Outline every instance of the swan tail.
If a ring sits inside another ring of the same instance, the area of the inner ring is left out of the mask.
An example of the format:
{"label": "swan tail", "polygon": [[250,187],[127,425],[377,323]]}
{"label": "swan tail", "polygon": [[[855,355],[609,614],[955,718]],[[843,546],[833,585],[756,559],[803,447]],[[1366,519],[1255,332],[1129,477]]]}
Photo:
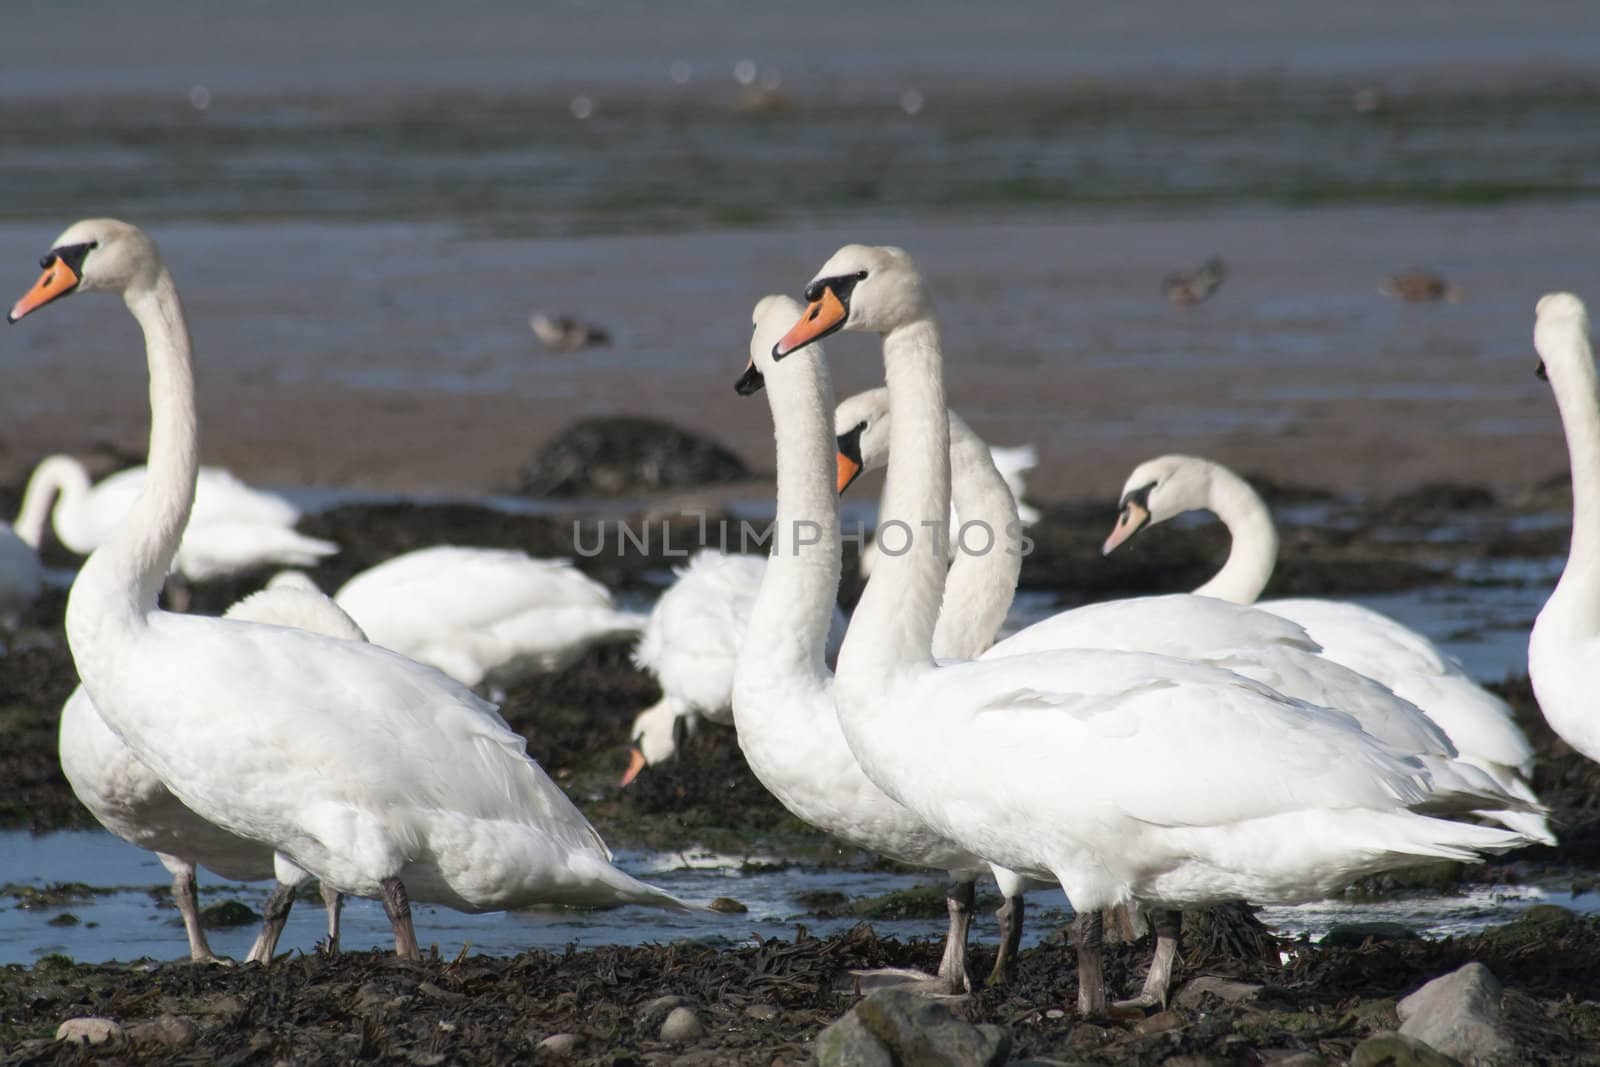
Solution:
{"label": "swan tail", "polygon": [[634,878],[595,854],[583,865],[590,868],[583,873],[593,888],[604,887],[605,894],[593,893],[587,903],[616,905],[635,904],[682,912],[704,912],[710,910],[708,906],[686,901],[666,891]]}
{"label": "swan tail", "polygon": [[1498,826],[1487,826],[1424,816],[1405,836],[1410,839],[1395,844],[1392,850],[1421,858],[1445,859],[1471,863],[1482,862],[1486,855],[1494,855],[1514,850],[1532,843],[1525,834]]}

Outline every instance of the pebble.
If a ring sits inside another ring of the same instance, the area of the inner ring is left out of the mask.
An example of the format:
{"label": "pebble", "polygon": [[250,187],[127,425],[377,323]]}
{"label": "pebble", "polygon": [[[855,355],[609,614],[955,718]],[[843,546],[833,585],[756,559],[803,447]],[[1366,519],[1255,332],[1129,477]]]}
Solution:
{"label": "pebble", "polygon": [[781,1013],[778,1007],[768,1004],[753,1004],[746,1007],[744,1014],[748,1017],[758,1021],[769,1022],[778,1018]]}
{"label": "pebble", "polygon": [[659,1033],[660,1039],[672,1043],[683,1043],[699,1039],[706,1035],[706,1029],[696,1014],[691,1008],[680,1006],[672,1009],[661,1026]]}
{"label": "pebble", "polygon": [[56,1040],[87,1045],[96,1045],[108,1042],[123,1036],[123,1028],[113,1020],[101,1017],[80,1017],[66,1020],[59,1025],[55,1035]]}
{"label": "pebble", "polygon": [[582,1044],[582,1036],[575,1033],[562,1033],[549,1036],[538,1042],[537,1049],[543,1054],[554,1057],[566,1057],[574,1055]]}

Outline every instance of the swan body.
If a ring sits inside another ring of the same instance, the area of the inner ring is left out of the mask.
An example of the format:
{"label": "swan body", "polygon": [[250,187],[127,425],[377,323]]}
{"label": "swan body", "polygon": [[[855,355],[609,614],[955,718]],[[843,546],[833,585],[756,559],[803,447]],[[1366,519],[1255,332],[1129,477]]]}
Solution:
{"label": "swan body", "polygon": [[21,612],[37,598],[43,586],[44,572],[35,547],[23,540],[10,525],[0,522],[0,620],[7,625],[14,625]]}
{"label": "swan body", "polygon": [[[174,877],[174,897],[183,916],[193,959],[214,959],[200,924],[195,899],[195,867],[203,866],[231,881],[257,881],[275,877],[275,869],[283,869],[289,876],[281,880],[292,891],[305,878],[304,872],[291,871],[285,860],[275,865],[273,849],[211,824],[182,803],[105,723],[82,684],[75,688],[62,709],[58,745],[61,768],[76,796],[104,828],[131,844],[153,852]],[[358,626],[330,600],[318,593],[279,586],[256,593],[234,605],[226,615],[231,618],[298,628],[346,640],[366,640]],[[251,958],[270,959],[277,937],[273,930],[259,950],[252,950]],[[330,900],[330,945],[338,942],[338,903]]]}
{"label": "swan body", "polygon": [[[1219,572],[1194,592],[1240,604],[1249,604],[1300,624],[1321,647],[1323,656],[1381,684],[1420,708],[1449,737],[1462,759],[1483,769],[1509,793],[1532,805],[1538,803],[1529,783],[1534,752],[1506,703],[1477,684],[1458,661],[1439,651],[1427,638],[1376,611],[1353,603],[1309,598],[1258,600],[1272,573],[1277,553],[1277,534],[1265,503],[1244,480],[1220,464],[1190,456],[1168,455],[1138,465],[1126,481],[1118,521],[1105,546],[1108,552],[1146,527],[1193,509],[1210,509],[1226,524],[1234,541],[1228,558]],[[1524,815],[1516,823],[1541,841],[1555,841],[1541,816]]]}
{"label": "swan body", "polygon": [[[1523,842],[1516,833],[1417,814],[1435,798],[1424,766],[1376,741],[1345,714],[1294,701],[1228,670],[1144,653],[1070,650],[937,665],[930,656],[946,562],[924,534],[905,554],[885,557],[857,608],[839,658],[833,700],[845,738],[869,778],[940,832],[984,859],[1025,875],[1050,877],[1064,888],[1087,935],[1097,910],[1129,901],[1176,907],[1238,899],[1288,902],[1315,898],[1367,873],[1433,856],[1466,859]],[[930,300],[909,256],[897,249],[848,246],[832,257],[806,289],[811,306],[772,351],[779,359],[840,328],[880,332],[894,415],[884,521],[942,526],[949,505],[948,416],[943,393],[941,344]],[[1097,942],[1092,935],[1079,940],[1080,1009],[1097,1011],[1105,1005]],[[747,647],[778,636],[753,624]]]}
{"label": "swan body", "polygon": [[411,896],[466,910],[486,910],[541,903],[687,905],[617,870],[597,833],[526,751],[493,706],[441,672],[379,647],[279,626],[160,611],[156,598],[190,511],[195,489],[198,435],[189,339],[176,287],[148,236],[126,223],[97,218],[70,226],[46,257],[40,282],[11,309],[11,322],[79,289],[119,292],[144,333],[151,386],[150,475],[122,526],[86,561],[69,595],[65,627],[80,677],[106,724],[179,800],[210,824],[266,845],[342,893],[382,898],[402,957],[420,955],[410,917]]}
{"label": "swan body", "polygon": [[1543,369],[1554,391],[1568,444],[1573,496],[1573,531],[1568,560],[1558,584],[1536,619],[1529,641],[1529,673],[1540,708],[1551,728],[1575,749],[1592,760],[1600,761],[1600,610],[1600,480],[1600,398],[1586,310],[1579,298],[1565,292],[1544,296],[1538,303],[1534,338]]}
{"label": "swan body", "polygon": [[[765,557],[703,549],[678,571],[675,582],[656,600],[633,654],[635,664],[655,675],[664,693],[660,701],[638,714],[629,730],[634,753],[622,785],[628,785],[643,767],[667,761],[677,752],[680,732],[693,729],[700,717],[725,726],[733,723],[732,696],[735,666],[758,591],[769,564]],[[827,653],[830,663],[843,639],[846,618],[835,605],[830,622]]]}
{"label": "swan body", "polygon": [[[338,552],[338,545],[297,533],[293,528],[301,512],[284,497],[248,486],[226,469],[202,466],[197,485],[194,512],[175,558],[175,569],[191,581],[203,581],[269,563],[313,567],[321,558]],[[30,477],[16,524],[19,536],[37,550],[47,516],[52,520],[58,539],[71,551],[86,556],[108,540],[127,513],[143,487],[147,471],[141,466],[122,470],[91,486],[84,466],[71,456],[53,455],[40,462]]]}
{"label": "swan body", "polygon": [[617,610],[607,589],[563,560],[535,559],[520,551],[443,545],[416,550],[385,561],[351,578],[334,596],[335,601],[364,627],[373,643],[440,669],[465,685],[477,685],[491,674],[560,670],[578,660],[592,645],[633,635],[645,624],[642,615]]}

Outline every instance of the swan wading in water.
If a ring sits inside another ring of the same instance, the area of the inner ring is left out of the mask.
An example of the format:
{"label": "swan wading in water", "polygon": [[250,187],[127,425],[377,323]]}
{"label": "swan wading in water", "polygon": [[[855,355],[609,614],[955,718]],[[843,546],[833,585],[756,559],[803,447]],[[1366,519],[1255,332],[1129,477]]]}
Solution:
{"label": "swan wading in water", "polygon": [[[732,697],[734,670],[757,593],[769,564],[766,557],[702,549],[679,571],[673,584],[657,599],[633,654],[634,664],[655,676],[663,691],[662,700],[638,713],[630,729],[630,761],[620,785],[628,786],[646,766],[662,763],[675,755],[685,734],[692,733],[700,718],[722,725],[733,724]],[[831,664],[843,639],[846,618],[835,604],[831,617],[826,654]]]}
{"label": "swan wading in water", "polygon": [[[1380,744],[1345,714],[1294,701],[1230,671],[1145,653],[1072,650],[936,665],[930,653],[945,571],[944,546],[926,531],[944,528],[949,505],[948,425],[938,327],[923,282],[904,251],[847,245],[807,285],[808,309],[771,352],[776,361],[841,328],[879,333],[894,413],[884,523],[900,522],[910,542],[907,552],[884,558],[856,610],[839,658],[833,700],[844,735],[868,777],[940,832],[991,863],[1061,885],[1077,912],[1079,1009],[1091,1013],[1105,1008],[1098,911],[1133,900],[1166,909],[1228,901],[1287,902],[1319,898],[1367,873],[1431,858],[1471,859],[1524,843],[1517,833],[1418,814],[1413,808],[1444,808],[1451,799],[1433,790],[1423,764]],[[752,628],[746,645],[795,643],[798,617]],[[1460,796],[1463,806],[1482,805],[1482,797]]]}
{"label": "swan wading in water", "polygon": [[[172,892],[187,934],[192,960],[215,961],[200,922],[196,886],[196,866],[203,866],[232,881],[259,881],[276,877],[278,884],[265,902],[263,928],[245,961],[270,962],[300,884],[309,876],[266,846],[214,826],[183,805],[101,719],[85,689],[79,685],[63,707],[59,731],[59,756],[62,770],[77,797],[102,826],[125,841],[155,853],[174,878]],[[269,587],[242,600],[228,610],[227,618],[302,629],[354,642],[366,640],[357,624],[300,576],[286,582],[276,578]],[[328,914],[328,951],[338,951],[340,899],[336,891],[322,887]]]}
{"label": "swan wading in water", "polygon": [[445,545],[419,549],[391,558],[351,578],[334,595],[334,600],[362,626],[373,643],[444,671],[465,685],[474,686],[488,678],[499,683],[525,674],[565,669],[596,644],[630,638],[644,626],[645,616],[616,609],[609,590],[562,559],[534,559],[522,551]]}
{"label": "swan wading in water", "polygon": [[[189,581],[204,581],[265,565],[312,566],[339,550],[335,543],[306,536],[293,529],[301,511],[280,495],[251,487],[222,468],[200,467],[194,509],[175,556],[173,568]],[[84,465],[69,455],[53,455],[39,462],[30,476],[16,522],[18,534],[37,550],[48,517],[62,545],[78,555],[88,555],[110,538],[129,511],[145,482],[146,469],[141,466],[119,471],[92,485]]]}
{"label": "swan wading in water", "polygon": [[[1458,661],[1441,652],[1426,637],[1373,610],[1351,602],[1312,598],[1259,600],[1277,561],[1278,537],[1268,508],[1248,483],[1223,465],[1192,456],[1168,455],[1141,463],[1126,480],[1115,525],[1103,548],[1107,554],[1144,529],[1196,508],[1214,512],[1233,538],[1229,556],[1217,574],[1193,592],[1199,595],[1253,606],[1298,623],[1322,649],[1322,655],[1376,681],[1417,706],[1447,735],[1464,760],[1483,769],[1508,793],[1533,806],[1539,803],[1530,785],[1534,753],[1507,703],[1479,685]],[[1502,820],[1541,842],[1554,844],[1555,838],[1542,814],[1527,812],[1508,815]]]}
{"label": "swan wading in water", "polygon": [[681,909],[691,906],[614,868],[604,842],[491,706],[442,673],[378,647],[294,629],[161,611],[156,599],[192,505],[196,482],[198,433],[189,336],[175,285],[151,240],[137,227],[98,218],[69,226],[42,260],[43,274],[7,317],[12,322],[78,290],[119,292],[144,333],[150,378],[149,476],[127,519],[81,569],[67,602],[66,631],[80,677],[105,722],[187,807],[213,825],[267,845],[342,894],[382,899],[402,957],[420,957],[410,913],[411,898],[476,912],[544,903],[587,905],[637,903]]}
{"label": "swan wading in water", "polygon": [[1569,450],[1573,504],[1573,527],[1568,559],[1558,584],[1537,617],[1529,642],[1529,673],[1540,708],[1551,728],[1578,752],[1600,763],[1600,614],[1600,396],[1586,310],[1582,302],[1570,293],[1553,293],[1538,301],[1534,337],[1541,375],[1547,378],[1555,395]]}
{"label": "swan wading in water", "polygon": [[[769,352],[801,309],[791,298],[770,295],[755,305],[750,364],[737,386],[743,396],[768,386],[777,457],[778,497],[769,562],[749,620],[734,676],[733,709],[740,746],[757,778],[797,817],[843,840],[906,863],[949,872],[953,884],[947,896],[949,930],[939,972],[939,985],[948,992],[968,988],[966,945],[974,898],[974,880],[988,867],[980,857],[948,839],[874,785],[863,772],[841,732],[833,701],[834,681],[824,653],[841,570],[837,491],[829,470],[834,453],[831,382],[820,350],[777,366]],[[1005,930],[991,981],[1004,977],[1020,934],[1021,909],[1011,908],[1017,928]],[[1020,894],[1020,886],[1001,880],[1007,898]]]}

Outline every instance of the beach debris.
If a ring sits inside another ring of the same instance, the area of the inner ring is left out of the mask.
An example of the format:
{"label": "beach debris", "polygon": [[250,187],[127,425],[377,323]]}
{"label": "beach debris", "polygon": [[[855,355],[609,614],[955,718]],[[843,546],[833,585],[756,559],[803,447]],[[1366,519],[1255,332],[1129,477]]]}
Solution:
{"label": "beach debris", "polygon": [[1212,256],[1197,268],[1187,271],[1177,271],[1167,275],[1162,284],[1163,292],[1171,303],[1179,307],[1189,307],[1207,300],[1220,287],[1226,276],[1226,265],[1220,257]]}
{"label": "beach debris", "polygon": [[[565,315],[553,315],[542,312],[533,312],[529,318],[530,327],[535,335],[546,347],[559,351],[571,351],[589,347],[605,346],[611,344],[611,335],[605,328]],[[587,97],[575,98],[574,114],[581,118],[587,118],[587,114],[578,115],[580,108],[576,100],[588,101]],[[588,108],[592,113],[592,103]]]}

